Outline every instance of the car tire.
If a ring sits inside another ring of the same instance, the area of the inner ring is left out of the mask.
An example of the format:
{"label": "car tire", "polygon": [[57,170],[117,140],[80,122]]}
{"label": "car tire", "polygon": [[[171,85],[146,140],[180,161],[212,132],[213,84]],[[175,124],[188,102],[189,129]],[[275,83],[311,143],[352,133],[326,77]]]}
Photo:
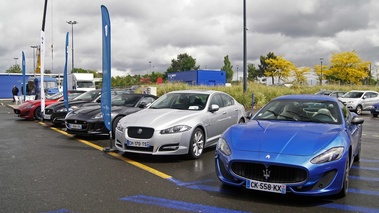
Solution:
{"label": "car tire", "polygon": [[355,113],[356,111],[356,114],[361,115],[362,113],[362,107],[363,106],[359,105],[356,107]]}
{"label": "car tire", "polygon": [[204,140],[205,136],[203,130],[200,128],[196,128],[193,132],[191,137],[188,149],[188,157],[191,159],[198,159],[202,154],[204,150],[205,138]]}
{"label": "car tire", "polygon": [[41,107],[37,107],[34,112],[34,118],[37,120],[41,120],[42,116],[41,118]]}
{"label": "car tire", "polygon": [[342,198],[346,196],[348,192],[349,183],[349,179],[350,163],[349,158],[348,156],[345,164],[345,168],[343,180],[343,183],[341,191],[337,194],[337,198]]}
{"label": "car tire", "polygon": [[119,122],[123,117],[121,116],[119,116],[115,118],[114,119],[112,123],[112,138],[115,138],[115,132],[117,125]]}

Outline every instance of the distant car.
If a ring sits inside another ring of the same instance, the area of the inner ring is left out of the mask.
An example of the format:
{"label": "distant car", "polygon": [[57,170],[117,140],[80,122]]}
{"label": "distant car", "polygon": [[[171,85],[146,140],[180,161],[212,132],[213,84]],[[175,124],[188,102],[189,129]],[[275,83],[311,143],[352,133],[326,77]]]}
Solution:
{"label": "distant car", "polygon": [[[70,112],[66,115],[65,120],[66,131],[71,134],[80,135],[109,135],[109,131],[104,124],[104,120],[102,116],[101,106],[99,104],[92,106],[83,106],[77,109]],[[143,109],[156,100],[158,97],[153,95],[145,94],[126,94],[122,94],[114,95],[111,100],[111,108],[112,132],[114,137],[115,129],[120,119],[127,115],[134,113]]]}
{"label": "distant car", "polygon": [[202,154],[205,148],[215,145],[222,132],[232,125],[245,122],[245,108],[231,96],[222,92],[210,90],[182,90],[167,93],[154,102],[151,106],[141,111],[126,116],[120,120],[115,131],[115,147],[120,151],[125,152],[158,155],[187,155],[191,158],[199,158]]}
{"label": "distant car", "polygon": [[350,111],[353,111],[360,115],[361,113],[362,115],[362,111],[370,111],[372,107],[372,105],[378,102],[379,102],[379,93],[375,91],[359,90],[353,90],[348,92],[343,96],[339,98],[347,107]]}
{"label": "distant car", "polygon": [[[101,89],[96,89],[98,90],[94,90],[88,91],[71,100],[69,100],[68,104],[69,108],[68,110],[71,111],[79,108],[83,106],[95,105],[99,105],[99,103],[101,96]],[[50,122],[54,125],[63,125],[64,123],[65,116],[67,115],[67,110],[65,106],[65,102],[59,102],[52,104],[45,108],[43,115],[46,122]],[[118,89],[113,89],[112,92],[115,96],[115,94],[127,93],[131,93],[130,90]]]}
{"label": "distant car", "polygon": [[223,184],[235,186],[243,186],[248,189],[284,194],[289,193],[314,196],[333,195],[344,197],[348,191],[349,171],[354,161],[359,161],[361,156],[361,142],[363,118],[350,111],[335,97],[308,95],[288,95],[275,98],[255,114],[251,120],[245,124],[234,125],[225,131],[219,140],[216,149],[215,159],[216,175]]}
{"label": "distant car", "polygon": [[378,117],[379,113],[379,102],[374,104],[373,103],[371,110],[370,111],[373,117]]}
{"label": "distant car", "polygon": [[338,98],[343,96],[343,95],[347,93],[343,91],[333,90],[322,90],[314,94],[321,95],[326,95],[336,97]]}
{"label": "distant car", "polygon": [[[27,119],[34,119],[38,120],[42,119],[41,108],[41,100],[39,99],[37,100],[30,100],[26,101],[14,109],[14,113],[19,117]],[[46,95],[45,101],[45,105],[46,107],[52,104],[59,102],[63,100],[63,92],[59,92],[53,95],[47,96]],[[70,100],[76,97],[84,92],[85,91],[71,90],[69,91],[68,92],[68,99]]]}

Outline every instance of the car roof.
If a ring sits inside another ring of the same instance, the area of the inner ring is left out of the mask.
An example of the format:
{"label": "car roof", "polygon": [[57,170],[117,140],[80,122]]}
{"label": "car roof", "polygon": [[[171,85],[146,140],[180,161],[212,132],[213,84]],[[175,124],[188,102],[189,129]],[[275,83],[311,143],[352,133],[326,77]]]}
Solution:
{"label": "car roof", "polygon": [[301,94],[295,94],[291,95],[286,95],[280,96],[274,99],[275,100],[295,100],[293,99],[300,100],[312,100],[329,101],[336,101],[338,100],[336,97],[323,95],[319,95]]}
{"label": "car roof", "polygon": [[168,93],[191,93],[206,94],[212,94],[216,92],[218,92],[222,93],[224,92],[213,90],[175,90],[177,91],[172,91]]}

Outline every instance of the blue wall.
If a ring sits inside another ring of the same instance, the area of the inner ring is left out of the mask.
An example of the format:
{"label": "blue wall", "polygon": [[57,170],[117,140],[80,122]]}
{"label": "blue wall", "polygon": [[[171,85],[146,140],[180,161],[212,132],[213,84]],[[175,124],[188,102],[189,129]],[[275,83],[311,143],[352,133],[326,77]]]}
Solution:
{"label": "blue wall", "polygon": [[[12,98],[12,89],[15,84],[18,87],[19,91],[19,95],[21,95],[22,75],[23,74],[18,75],[10,74],[12,75],[4,74],[0,74],[0,99],[3,99]],[[25,75],[25,81],[27,82],[29,77],[34,75]]]}
{"label": "blue wall", "polygon": [[206,85],[210,86],[219,85],[225,85],[226,83],[226,73],[225,71],[215,70],[192,70],[190,71],[186,71],[170,73],[168,75],[168,81],[171,82],[184,82],[190,85]]}

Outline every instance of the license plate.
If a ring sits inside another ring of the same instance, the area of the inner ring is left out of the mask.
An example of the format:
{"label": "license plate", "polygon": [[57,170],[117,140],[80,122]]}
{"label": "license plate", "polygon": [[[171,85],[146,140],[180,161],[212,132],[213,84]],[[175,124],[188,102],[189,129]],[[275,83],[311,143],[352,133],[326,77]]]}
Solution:
{"label": "license plate", "polygon": [[249,189],[263,191],[277,193],[286,194],[286,185],[282,184],[278,184],[263,182],[252,180],[247,180],[246,183],[246,188]]}
{"label": "license plate", "polygon": [[78,124],[69,124],[69,127],[72,129],[81,129],[82,127],[82,125]]}
{"label": "license plate", "polygon": [[140,147],[148,148],[150,146],[148,142],[140,141],[131,141],[127,140],[126,144],[127,146]]}
{"label": "license plate", "polygon": [[44,115],[44,119],[46,119],[50,120],[51,119],[51,115]]}

